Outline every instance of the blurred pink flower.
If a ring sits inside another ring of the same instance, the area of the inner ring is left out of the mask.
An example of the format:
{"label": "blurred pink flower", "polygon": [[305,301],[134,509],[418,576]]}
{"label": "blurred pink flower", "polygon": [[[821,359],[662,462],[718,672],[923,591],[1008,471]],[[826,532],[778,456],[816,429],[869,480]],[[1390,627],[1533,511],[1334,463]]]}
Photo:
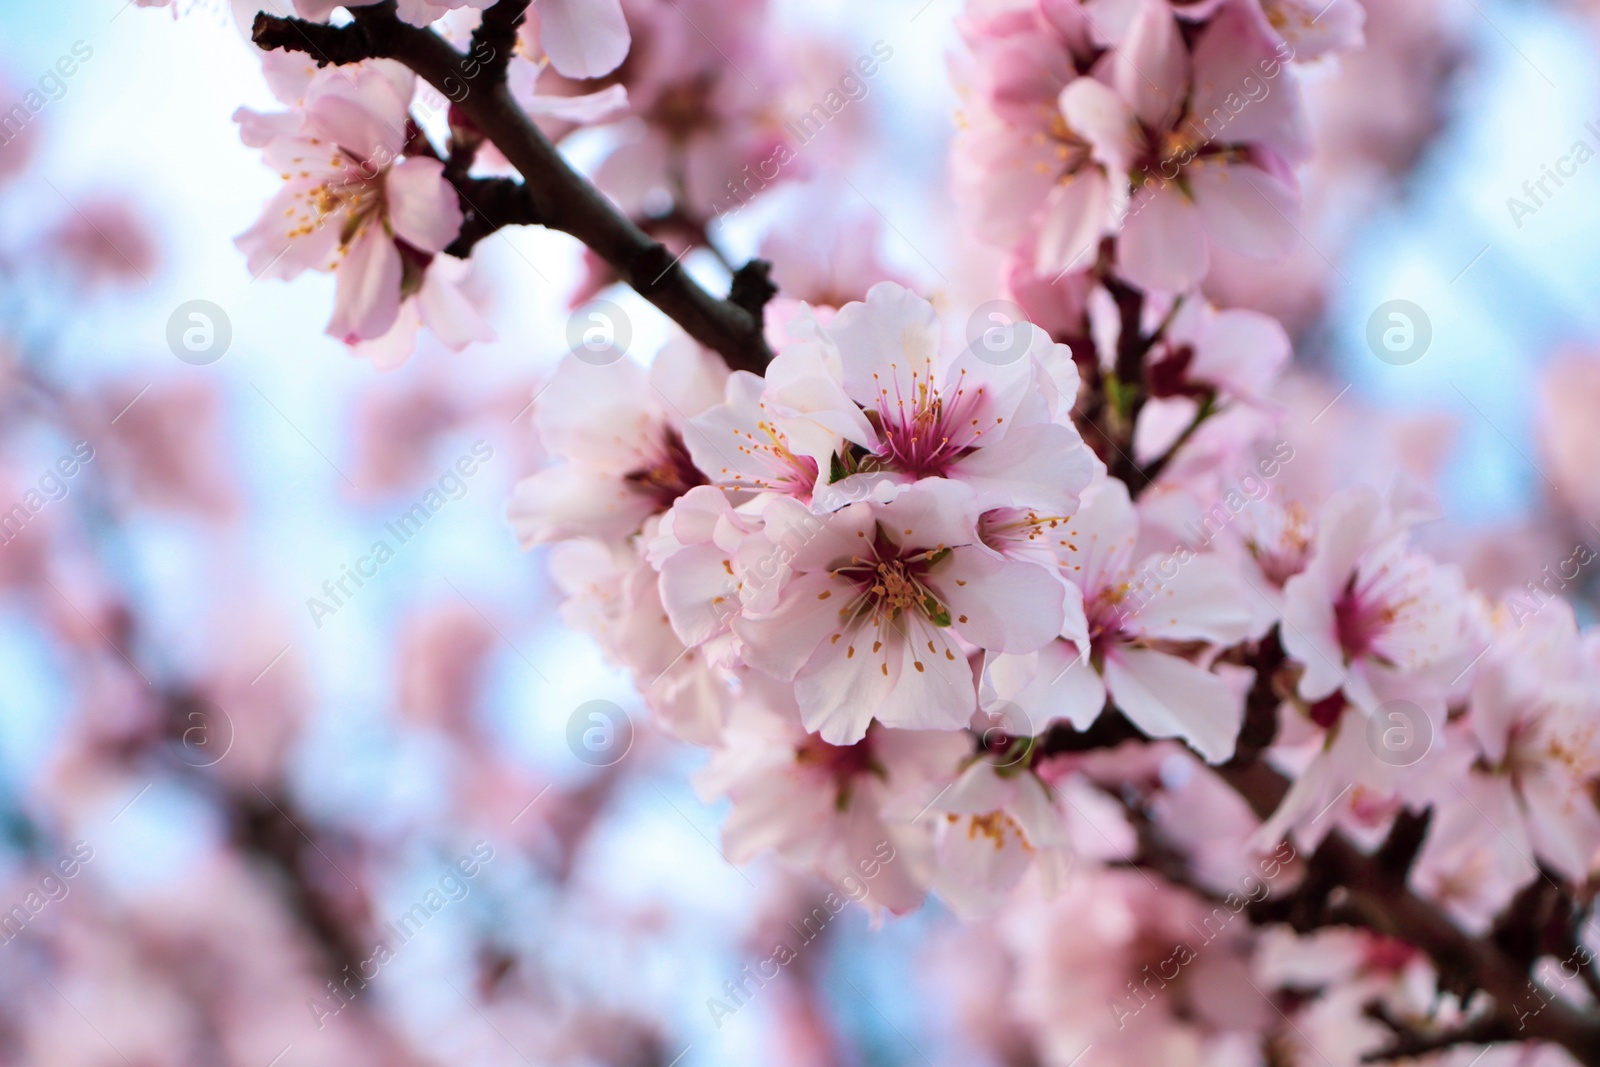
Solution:
{"label": "blurred pink flower", "polygon": [[1589,524],[1600,520],[1600,472],[1593,460],[1600,443],[1594,413],[1600,406],[1600,359],[1586,352],[1568,350],[1553,358],[1540,372],[1539,397],[1542,418],[1536,424],[1542,450],[1552,467],[1552,474],[1563,504],[1570,508],[1577,518]]}

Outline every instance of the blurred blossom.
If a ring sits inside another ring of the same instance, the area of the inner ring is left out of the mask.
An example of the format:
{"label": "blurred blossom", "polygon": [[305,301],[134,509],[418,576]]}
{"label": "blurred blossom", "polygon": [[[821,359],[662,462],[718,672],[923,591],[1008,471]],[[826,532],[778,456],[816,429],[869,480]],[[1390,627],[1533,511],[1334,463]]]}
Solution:
{"label": "blurred blossom", "polygon": [[[620,1067],[958,1062],[999,1067],[1421,1063],[1451,1067],[1560,1067],[1581,1061],[1599,990],[1593,884],[1600,873],[1600,478],[1593,469],[1600,369],[1582,316],[1557,324],[1568,346],[1539,364],[1532,427],[1502,421],[1528,387],[1495,363],[1496,405],[1477,410],[1542,495],[1533,509],[1474,526],[1456,515],[1504,471],[1456,463],[1469,425],[1423,401],[1433,382],[1356,351],[1385,398],[1332,373],[1360,332],[1328,317],[1373,295],[1372,220],[1418,222],[1456,185],[1481,191],[1480,161],[1434,158],[1505,112],[1450,106],[1468,69],[1501,94],[1504,43],[1530,65],[1556,61],[1540,26],[1596,27],[1592,3],[1537,14],[1496,6],[1494,33],[1439,0],[982,0],[897,14],[764,0],[403,0],[394,6],[299,0],[258,23],[293,48],[253,49],[218,30],[217,0],[136,0],[172,14],[96,32],[93,77],[72,78],[54,35],[82,11],[18,8],[0,108],[0,910],[0,1060],[44,1064],[396,1065],[454,1061]],[[1473,295],[1496,330],[1464,329],[1440,299],[1435,367],[1465,380],[1548,276],[1505,254]],[[199,307],[251,353],[184,339]],[[190,89],[148,116],[129,109],[178,73]],[[947,83],[961,103],[949,144],[939,139]],[[328,626],[306,597],[360,605]],[[452,483],[463,456],[501,472]],[[229,2],[247,35],[259,5]]]}
{"label": "blurred blossom", "polygon": [[146,280],[157,269],[154,239],[134,209],[124,200],[93,199],[76,205],[74,210],[46,239],[69,267],[90,285],[106,281],[127,282]]}
{"label": "blurred blossom", "polygon": [[156,506],[219,519],[230,517],[237,505],[236,489],[226,471],[227,440],[222,433],[220,399],[213,383],[191,377],[143,382],[130,378],[111,383],[93,401],[92,413],[98,424],[109,427],[109,447],[105,463],[118,465],[138,496]]}
{"label": "blurred blossom", "polygon": [[1538,423],[1539,446],[1552,468],[1552,475],[1559,490],[1561,502],[1586,524],[1600,520],[1600,474],[1593,465],[1596,425],[1593,405],[1600,400],[1600,361],[1590,353],[1570,350],[1559,354],[1546,365],[1542,372],[1539,392],[1540,416]]}

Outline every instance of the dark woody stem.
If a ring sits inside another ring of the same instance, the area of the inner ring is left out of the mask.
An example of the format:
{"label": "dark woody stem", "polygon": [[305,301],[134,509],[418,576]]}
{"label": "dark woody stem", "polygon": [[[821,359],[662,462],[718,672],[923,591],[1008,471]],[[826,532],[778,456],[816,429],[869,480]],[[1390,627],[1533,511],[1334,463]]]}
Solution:
{"label": "dark woody stem", "polygon": [[719,353],[732,368],[762,373],[772,354],[763,336],[763,307],[776,291],[770,280],[770,264],[754,259],[735,272],[729,298],[720,300],[703,289],[663,245],[638,228],[589,182],[575,172],[512,98],[503,76],[528,0],[503,0],[487,11],[469,53],[460,53],[431,30],[410,26],[397,18],[393,1],[351,8],[355,21],[338,27],[260,13],[253,26],[253,39],[259,47],[304,52],[323,66],[383,57],[401,62],[453,101],[452,111],[462,113],[521,173],[522,183],[489,188],[461,175],[451,174],[469,219],[452,251],[464,251],[502,225],[534,222],[573,235],[606,261],[618,276],[705,346]]}

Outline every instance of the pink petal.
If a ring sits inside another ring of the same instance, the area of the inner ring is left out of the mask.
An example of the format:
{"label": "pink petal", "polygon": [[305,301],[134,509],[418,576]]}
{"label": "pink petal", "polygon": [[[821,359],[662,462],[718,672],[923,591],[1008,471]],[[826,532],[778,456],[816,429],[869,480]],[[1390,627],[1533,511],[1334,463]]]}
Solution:
{"label": "pink petal", "polygon": [[535,95],[524,101],[524,111],[533,116],[545,116],[582,124],[594,123],[626,109],[628,105],[627,89],[621,85],[613,85],[597,92],[575,96]]}
{"label": "pink petal", "polygon": [[619,0],[540,0],[537,6],[540,23],[540,40],[556,70],[564,76],[578,79],[599,77],[610,72],[622,63],[629,49],[630,32]]}
{"label": "pink petal", "polygon": [[395,161],[405,142],[409,96],[403,96],[393,81],[378,70],[362,68],[347,79],[316,81],[308,92],[306,104],[307,127],[326,142],[343,150],[356,160],[380,169]]}
{"label": "pink petal", "polygon": [[396,234],[413,246],[427,252],[440,253],[459,233],[463,217],[455,190],[443,177],[443,163],[436,159],[411,157],[389,170],[385,179],[389,218]]}
{"label": "pink petal", "polygon": [[[776,609],[761,616],[736,618],[731,626],[745,643],[745,660],[780,679],[790,679],[818,653],[819,663],[826,659],[822,650],[835,649],[842,660],[849,642],[845,637],[836,642],[827,639],[841,627],[839,608],[847,603],[853,590],[848,582],[823,573],[798,575],[788,583]],[[855,663],[861,666],[865,661],[857,657]]]}
{"label": "pink petal", "polygon": [[572,464],[561,464],[537,472],[517,483],[508,507],[508,516],[523,548],[578,537],[591,537],[611,541],[621,540],[637,530],[643,519],[656,509],[653,500],[630,490],[622,480],[600,478]]}
{"label": "pink petal", "polygon": [[1123,99],[1128,101],[1137,117],[1150,129],[1163,130],[1170,126],[1180,113],[1189,90],[1190,60],[1170,4],[1165,0],[1143,0],[1143,5],[1135,16],[1120,48],[1108,55],[1109,84]]}
{"label": "pink petal", "polygon": [[931,569],[924,581],[946,606],[952,618],[952,628],[965,639],[987,650],[1018,653],[1032,652],[1054,640],[1064,624],[1063,596],[1051,573],[1033,564],[1004,560],[977,546],[953,548],[949,557]]}
{"label": "pink petal", "polygon": [[1203,162],[1186,169],[1185,173],[1207,233],[1217,242],[1244,255],[1276,261],[1286,258],[1299,240],[1300,192],[1292,177],[1286,181],[1248,163],[1218,164]]}
{"label": "pink petal", "polygon": [[1058,104],[1069,127],[1091,143],[1097,159],[1116,170],[1125,172],[1131,169],[1133,157],[1142,138],[1132,108],[1115,90],[1092,78],[1082,77],[1068,84],[1059,95]]}
{"label": "pink petal", "polygon": [[394,325],[399,311],[402,267],[398,250],[379,225],[369,222],[349,246],[346,255],[336,270],[336,292],[334,312],[327,329],[328,334],[346,341],[373,339],[382,336]]}
{"label": "pink petal", "polygon": [[[1271,30],[1253,0],[1235,1],[1224,5],[1201,33],[1194,50],[1194,86],[1187,120],[1205,140],[1221,145],[1259,144],[1297,163],[1310,153],[1309,126],[1295,74],[1277,57],[1276,44],[1268,35]],[[1263,70],[1276,70],[1276,76],[1266,77]]]}
{"label": "pink petal", "polygon": [[430,264],[421,289],[416,296],[417,309],[423,324],[451,350],[459,351],[471,343],[491,341],[496,336],[477,307],[462,291],[456,283],[466,272],[467,264],[450,256],[440,255]]}
{"label": "pink petal", "polygon": [[887,391],[888,397],[914,397],[925,384],[936,379],[940,347],[940,330],[937,316],[928,300],[893,282],[881,282],[870,289],[865,301],[846,304],[826,329],[840,352],[843,383],[847,393],[869,410],[876,407],[880,390]]}
{"label": "pink petal", "polygon": [[1153,576],[1151,585],[1140,590],[1146,598],[1124,625],[1135,632],[1178,641],[1201,640],[1225,647],[1258,635],[1262,614],[1252,610],[1252,594],[1234,565],[1217,556],[1197,556],[1184,561],[1180,554],[1163,554],[1148,561],[1139,573]]}
{"label": "pink petal", "polygon": [[975,490],[980,511],[1007,506],[1037,509],[1042,514],[1065,518],[1076,513],[1080,496],[1094,475],[1093,457],[1075,430],[1052,422],[1015,427],[998,441],[975,449],[958,461],[947,474]]}
{"label": "pink petal", "polygon": [[737,586],[731,568],[731,555],[714,544],[707,543],[685,547],[662,563],[660,570],[660,593],[663,607],[675,633],[686,646],[698,646],[725,630],[732,616],[739,608]]}
{"label": "pink petal", "polygon": [[1104,683],[1086,655],[1070,641],[1056,640],[1034,653],[1025,655],[989,654],[986,658],[982,684],[983,707],[989,711],[1015,713],[1012,708],[1019,709],[1027,722],[1007,727],[1033,733],[1041,732],[1053,721],[1063,718],[1079,730],[1085,730],[1097,719],[1104,707],[1106,698]]}
{"label": "pink petal", "polygon": [[[836,745],[854,744],[863,737],[877,710],[886,706],[895,695],[900,672],[898,658],[892,667],[883,652],[871,657],[861,645],[873,640],[871,630],[861,632],[857,644],[843,639],[836,643],[826,641],[815,648],[815,654],[797,679],[795,692],[806,728],[819,734],[823,740]],[[746,630],[737,622],[734,628],[742,635]]]}
{"label": "pink petal", "polygon": [[[889,726],[912,729],[957,730],[966,726],[977,709],[975,681],[967,657],[946,629],[937,627],[921,616],[902,616],[904,634],[895,622],[882,627],[890,678],[895,682],[889,696],[873,706],[875,718]],[[862,654],[869,650],[858,648],[857,670],[882,675],[881,668],[875,671],[872,657],[862,664]],[[803,686],[797,686],[797,697],[803,694]],[[872,631],[862,631],[863,638]]]}
{"label": "pink petal", "polygon": [[235,239],[235,245],[247,255],[247,268],[253,278],[267,277],[291,279],[308,269],[325,269],[333,261],[339,242],[339,230],[343,215],[339,213],[315,226],[308,232],[300,232],[305,222],[305,191],[314,182],[309,179],[289,182],[268,202],[255,224]]}
{"label": "pink petal", "polygon": [[1243,309],[1229,309],[1220,312],[1205,326],[1195,345],[1190,374],[1202,380],[1222,385],[1234,393],[1246,396],[1259,394],[1267,384],[1273,381],[1287,364],[1291,353],[1290,341],[1281,324],[1270,316]]}
{"label": "pink petal", "polygon": [[1126,647],[1107,652],[1105,663],[1105,681],[1115,703],[1135,725],[1152,738],[1183,738],[1207,761],[1216,764],[1232,756],[1243,717],[1243,701],[1220,677],[1176,656],[1151,650]]}
{"label": "pink petal", "polygon": [[1118,245],[1119,267],[1128,279],[1145,288],[1176,292],[1190,288],[1204,278],[1209,260],[1205,230],[1200,212],[1172,182],[1146,187],[1132,198]]}
{"label": "pink petal", "polygon": [[1099,166],[1089,165],[1059,181],[1046,197],[1037,231],[1035,270],[1042,275],[1053,277],[1069,270],[1086,268],[1094,263],[1096,250],[1102,238],[1116,220],[1111,209],[1112,195],[1110,180]]}

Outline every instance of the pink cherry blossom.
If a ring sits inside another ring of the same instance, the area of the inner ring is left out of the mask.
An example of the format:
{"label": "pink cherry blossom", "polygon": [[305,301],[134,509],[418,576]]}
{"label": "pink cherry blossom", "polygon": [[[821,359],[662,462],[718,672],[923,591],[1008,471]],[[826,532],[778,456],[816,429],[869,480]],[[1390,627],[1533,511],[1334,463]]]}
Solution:
{"label": "pink cherry blossom", "polygon": [[1250,964],[1248,924],[1221,905],[1210,911],[1195,900],[1134,872],[1105,870],[1073,876],[1066,891],[1054,900],[1028,899],[1001,918],[1001,937],[1018,959],[1012,1000],[1026,1025],[1036,1034],[1044,1062],[1064,1067],[1088,1048],[1111,1064],[1251,1062],[1237,1046],[1240,1038],[1277,1016],[1262,997],[1227,996],[1220,991],[1243,985]]}
{"label": "pink cherry blossom", "polygon": [[1299,188],[1291,168],[1307,154],[1307,132],[1297,87],[1249,0],[1228,0],[1204,26],[1191,52],[1182,42],[1176,17],[1164,0],[1144,0],[1124,42],[1096,70],[1096,82],[1081,79],[1064,89],[1060,102],[1065,121],[1089,141],[1094,159],[1112,176],[1118,204],[1126,203],[1118,244],[1118,266],[1124,275],[1139,285],[1157,290],[1182,291],[1205,277],[1212,241],[1263,259],[1283,259],[1298,238]]}
{"label": "pink cherry blossom", "polygon": [[726,372],[715,358],[693,344],[678,341],[662,351],[648,371],[625,357],[599,366],[572,354],[564,358],[549,383],[534,400],[542,440],[548,452],[567,461],[535,473],[517,485],[511,504],[511,517],[524,546],[586,535],[612,541],[637,531],[646,517],[665,511],[679,496],[707,481],[686,450],[682,433],[686,420],[714,402]]}
{"label": "pink cherry blossom", "polygon": [[305,90],[303,110],[286,117],[257,115],[242,108],[236,115],[247,143],[262,147],[266,162],[282,170],[286,186],[267,205],[257,223],[237,239],[253,275],[291,279],[308,269],[332,270],[337,276],[336,303],[328,333],[350,343],[382,337],[395,326],[403,297],[419,290],[433,255],[442,252],[459,231],[463,215],[438,158],[405,154],[412,139],[407,115],[415,77],[397,64],[377,61],[354,68],[329,68],[316,75]]}
{"label": "pink cherry blossom", "polygon": [[1026,653],[1049,641],[1062,625],[1060,588],[1039,568],[998,558],[978,544],[970,495],[954,482],[932,480],[907,491],[890,503],[855,502],[821,519],[787,498],[775,498],[766,508],[764,538],[785,556],[783,578],[769,610],[747,611],[732,622],[750,664],[784,679],[793,679],[804,723],[832,744],[859,741],[872,719],[896,727],[958,729],[977,711],[969,647]]}
{"label": "pink cherry blossom", "polygon": [[1218,556],[1161,553],[1140,561],[1134,556],[1139,521],[1124,486],[1115,480],[1100,484],[1074,518],[1049,532],[1069,586],[1065,626],[1059,639],[1029,655],[990,654],[984,667],[983,705],[990,709],[1009,704],[1019,706],[1037,730],[1058,718],[1084,730],[1096,720],[1110,697],[1137,727],[1153,737],[1179,737],[1213,762],[1228,758],[1241,720],[1243,691],[1201,664],[1174,653],[1181,642],[1202,640],[1225,647],[1255,635],[1261,624],[1248,602],[1249,592]]}
{"label": "pink cherry blossom", "polygon": [[[632,215],[643,215],[667,202],[705,221],[735,211],[774,181],[793,176],[792,157],[778,151],[789,139],[769,104],[770,98],[749,72],[760,70],[764,84],[772,88],[786,81],[789,55],[762,32],[763,3],[717,4],[701,0],[562,0],[550,12],[562,14],[560,34],[552,40],[553,25],[542,25],[539,36],[558,72],[573,77],[596,77],[606,62],[620,61],[611,7],[627,14],[623,45],[629,60],[615,76],[628,92],[630,121],[619,128],[620,137],[594,174],[596,184]],[[564,66],[562,42],[574,62]]]}
{"label": "pink cherry blossom", "polygon": [[1066,88],[1078,80],[1078,63],[1092,55],[1092,44],[1082,26],[1063,26],[1027,4],[1001,18],[970,18],[963,29],[973,55],[964,72],[972,80],[967,93],[968,109],[953,160],[955,189],[977,235],[1000,246],[1013,246],[1031,237],[1036,241],[1034,268],[1048,277],[1092,265],[1094,244],[1114,228],[1118,210],[1114,186],[1104,167],[1093,159],[1090,140],[1064,116],[1059,102]]}
{"label": "pink cherry blossom", "polygon": [[[1327,329],[1366,220],[1393,217],[1451,111],[1447,70],[1482,68],[1480,38],[1436,0],[980,0],[904,13],[880,42],[813,36],[817,13],[764,0],[405,0],[387,4],[294,0],[311,25],[235,2],[277,109],[236,112],[240,135],[287,183],[240,242],[255,276],[332,272],[334,336],[369,361],[226,389],[243,364],[167,366],[151,385],[93,345],[98,276],[151,275],[116,298],[159,350],[163,260],[142,254],[119,193],[27,174],[29,141],[73,128],[84,108],[52,102],[94,50],[76,45],[5,113],[0,208],[24,225],[0,233],[0,618],[9,686],[0,943],[24,963],[0,1000],[0,1031],[28,1062],[422,1063],[448,1042],[467,1060],[629,1064],[717,1058],[808,1067],[906,1057],[1024,1067],[1247,1067],[1401,1061],[1460,1067],[1565,1067],[1593,1060],[1600,1023],[1600,685],[1591,417],[1600,382],[1580,354],[1547,364],[1532,507],[1463,529],[1433,502],[1480,503],[1479,466],[1450,466],[1454,421],[1362,398],[1417,371],[1371,364],[1348,385],[1320,355],[1361,328]],[[571,347],[562,319],[610,287],[631,286],[632,353]],[[504,455],[458,504],[459,443],[483,435]],[[88,876],[42,881],[79,836],[98,851]],[[596,704],[629,745],[593,759]],[[956,127],[921,121],[947,73]],[[224,432],[265,417],[288,451]],[[948,988],[916,985],[931,946]],[[1492,259],[1451,283],[1482,294]],[[480,495],[520,477],[503,514]],[[354,437],[325,424],[324,412],[355,413]],[[395,965],[418,920],[438,924]],[[259,345],[259,307],[234,324]],[[919,47],[956,29],[959,53]],[[1517,420],[1492,428],[1520,451]]]}
{"label": "pink cherry blossom", "polygon": [[1365,710],[1376,707],[1387,682],[1420,674],[1442,692],[1467,659],[1457,663],[1467,639],[1460,574],[1407,549],[1407,529],[1417,519],[1398,496],[1386,503],[1372,488],[1356,487],[1337,495],[1323,507],[1314,548],[1304,570],[1284,584],[1285,648],[1305,667],[1298,690],[1307,701],[1319,701],[1342,689],[1348,701]]}
{"label": "pink cherry blossom", "polygon": [[968,918],[997,913],[1029,871],[1037,871],[1047,895],[1061,891],[1075,863],[1065,819],[1055,790],[1031,771],[981,758],[970,763],[955,781],[927,807],[937,831],[937,869],[932,882],[933,890],[958,914]]}
{"label": "pink cherry blossom", "polygon": [[[801,729],[792,699],[775,680],[749,675],[743,700],[737,701],[723,743],[697,781],[704,796],[729,796],[734,808],[722,835],[729,861],[743,864],[769,848],[790,862],[823,874],[837,885],[866,884],[865,906],[901,914],[921,903],[932,869],[932,821],[893,817],[899,798],[920,799],[968,747],[960,735],[939,731],[893,730],[874,725],[850,745],[835,745]],[[879,871],[871,880],[863,880],[863,863]]]}
{"label": "pink cherry blossom", "polygon": [[[870,485],[944,477],[971,487],[981,508],[1021,505],[1059,516],[1071,515],[1093,471],[1092,457],[1059,407],[1052,409],[1040,380],[1070,367],[1071,353],[1028,322],[1007,328],[1006,359],[987,358],[970,348],[952,356],[942,340],[937,318],[929,302],[894,283],[876,284],[864,301],[845,305],[826,327],[816,326],[811,339],[785,349],[771,367],[771,407],[807,424],[806,443],[795,450],[818,461],[818,494],[826,500],[855,499]],[[838,453],[825,450],[839,437],[845,444]]]}
{"label": "pink cherry blossom", "polygon": [[1570,606],[1556,600],[1532,616],[1501,608],[1487,653],[1476,666],[1466,725],[1480,759],[1472,768],[1472,778],[1484,780],[1494,809],[1505,814],[1495,823],[1527,850],[1575,882],[1588,877],[1600,846],[1600,816],[1587,790],[1600,773],[1600,735],[1595,698],[1596,646],[1592,635],[1580,636]]}

